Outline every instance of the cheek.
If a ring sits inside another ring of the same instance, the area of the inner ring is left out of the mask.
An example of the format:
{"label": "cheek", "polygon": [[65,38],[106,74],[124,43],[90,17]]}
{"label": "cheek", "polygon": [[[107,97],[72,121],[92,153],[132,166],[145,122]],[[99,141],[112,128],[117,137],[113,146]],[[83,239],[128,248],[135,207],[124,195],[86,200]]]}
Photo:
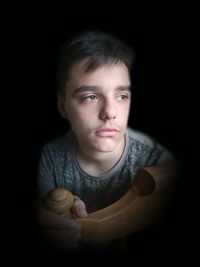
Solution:
{"label": "cheek", "polygon": [[131,104],[130,102],[126,109],[127,118],[129,116]]}
{"label": "cheek", "polygon": [[91,114],[91,112],[83,112],[75,110],[69,113],[69,120],[73,128],[75,129],[75,128],[80,130],[84,128],[88,128],[89,125],[94,123],[91,122],[95,120],[93,119],[94,115],[95,114]]}
{"label": "cheek", "polygon": [[124,120],[127,116],[128,117],[130,110],[130,105],[125,106],[123,109],[120,110],[118,114],[120,117],[120,118],[124,118]]}

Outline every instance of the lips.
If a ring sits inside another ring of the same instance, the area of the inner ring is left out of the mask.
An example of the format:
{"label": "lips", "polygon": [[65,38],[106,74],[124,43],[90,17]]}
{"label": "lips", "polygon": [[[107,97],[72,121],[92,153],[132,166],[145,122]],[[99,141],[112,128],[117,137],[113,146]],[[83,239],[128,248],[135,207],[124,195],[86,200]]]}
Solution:
{"label": "lips", "polygon": [[102,137],[112,137],[116,136],[119,131],[118,129],[114,128],[102,128],[96,131],[96,135]]}

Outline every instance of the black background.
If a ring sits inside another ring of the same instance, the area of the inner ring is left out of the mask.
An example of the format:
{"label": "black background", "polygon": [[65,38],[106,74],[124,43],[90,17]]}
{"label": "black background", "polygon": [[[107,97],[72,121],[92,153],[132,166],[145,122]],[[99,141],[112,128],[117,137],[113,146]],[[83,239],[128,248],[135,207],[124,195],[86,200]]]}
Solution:
{"label": "black background", "polygon": [[[25,12],[18,12],[12,11],[4,22],[6,36],[3,43],[6,48],[2,53],[6,60],[5,67],[9,71],[6,77],[7,91],[8,95],[5,99],[6,128],[10,146],[5,157],[9,161],[5,168],[9,176],[6,182],[14,200],[14,206],[9,200],[5,211],[12,218],[6,220],[11,234],[7,237],[8,244],[20,251],[26,251],[33,258],[38,256],[31,230],[31,204],[35,196],[35,180],[39,153],[43,144],[70,127],[58,114],[56,104],[56,66],[60,45],[74,32],[90,28],[97,28],[115,33],[134,47],[136,52],[136,60],[135,71],[132,75],[133,83],[132,104],[129,125],[153,136],[172,151],[182,162],[184,166],[188,165],[189,143],[189,137],[191,118],[188,112],[192,90],[190,74],[193,45],[193,28],[189,19],[191,14],[187,7],[177,7],[170,8],[158,6],[139,10],[130,6],[113,8],[103,7],[101,12],[98,6],[92,11],[82,11],[79,5],[79,13],[75,7],[64,7],[56,11],[53,6],[47,6],[43,8],[27,7]],[[133,247],[141,252],[143,248],[154,255],[154,248],[163,256],[167,250],[169,258],[177,256],[181,259],[186,252],[191,241],[191,229],[190,222],[194,219],[193,210],[188,199],[192,197],[191,191],[187,186],[190,175],[190,169],[185,166],[177,198],[169,217],[163,225],[155,229],[140,233],[132,243]],[[193,185],[197,180],[192,180]]]}

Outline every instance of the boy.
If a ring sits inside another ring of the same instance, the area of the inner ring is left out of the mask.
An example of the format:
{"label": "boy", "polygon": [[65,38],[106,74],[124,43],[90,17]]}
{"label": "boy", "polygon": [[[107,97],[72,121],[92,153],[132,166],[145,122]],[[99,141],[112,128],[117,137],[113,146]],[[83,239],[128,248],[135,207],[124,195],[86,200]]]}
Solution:
{"label": "boy", "polygon": [[[130,73],[134,58],[132,50],[120,40],[111,34],[95,31],[88,31],[76,36],[65,45],[60,58],[59,74],[58,109],[62,117],[70,122],[72,129],[62,136],[44,146],[40,159],[38,181],[38,192],[41,197],[54,187],[67,187],[75,196],[73,212],[78,217],[85,217],[89,213],[105,207],[119,199],[129,188],[139,170],[146,166],[166,163],[173,160],[172,154],[155,140],[140,132],[133,130],[127,126],[131,102],[131,80]],[[43,226],[42,232],[48,242],[65,249],[72,250],[77,247],[80,236],[80,225],[74,220],[56,215],[40,207],[38,214],[38,223]]]}

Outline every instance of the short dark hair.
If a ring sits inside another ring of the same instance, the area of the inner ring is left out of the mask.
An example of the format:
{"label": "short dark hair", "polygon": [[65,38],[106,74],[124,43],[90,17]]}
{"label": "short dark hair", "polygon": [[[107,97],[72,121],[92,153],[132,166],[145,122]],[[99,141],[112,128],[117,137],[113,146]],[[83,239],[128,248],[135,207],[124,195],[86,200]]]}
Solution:
{"label": "short dark hair", "polygon": [[75,62],[79,62],[87,58],[89,59],[86,65],[85,72],[89,72],[94,70],[103,65],[109,63],[124,63],[130,72],[133,63],[134,57],[134,52],[132,48],[124,42],[114,35],[110,33],[97,30],[88,30],[75,35],[67,42],[62,47],[59,59],[58,66],[58,92],[60,95],[64,95],[64,88],[66,83],[69,78],[69,73],[70,69]]}

